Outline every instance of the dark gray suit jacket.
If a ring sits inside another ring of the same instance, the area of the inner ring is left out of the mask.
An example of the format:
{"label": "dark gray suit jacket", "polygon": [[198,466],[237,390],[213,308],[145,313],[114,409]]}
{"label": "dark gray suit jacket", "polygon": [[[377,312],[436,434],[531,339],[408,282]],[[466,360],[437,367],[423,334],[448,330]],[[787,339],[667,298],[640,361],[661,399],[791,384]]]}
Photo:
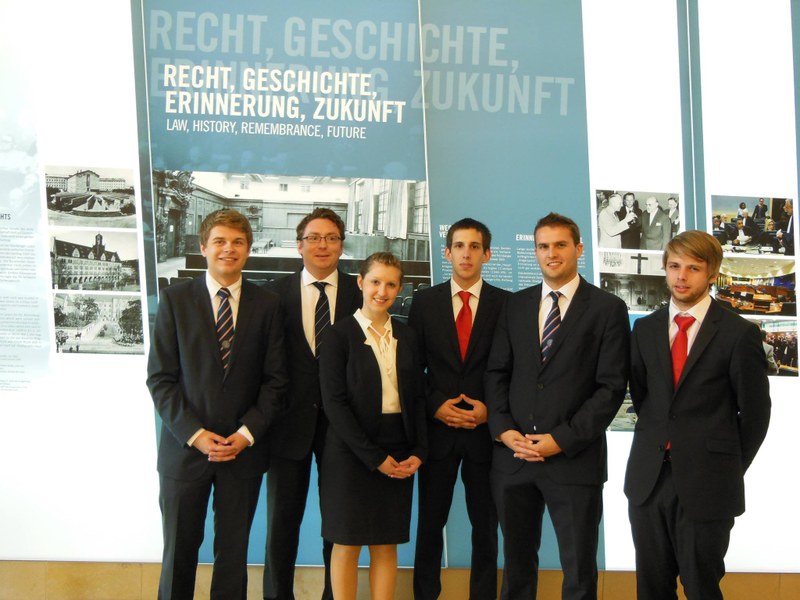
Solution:
{"label": "dark gray suit jacket", "polygon": [[[288,411],[280,417],[279,425],[270,436],[271,451],[276,456],[299,461],[310,453],[315,434],[319,412],[322,408],[319,384],[319,367],[318,362],[307,342],[303,328],[301,293],[301,271],[271,282],[265,287],[278,294],[284,321],[284,335],[289,377],[289,386],[287,394]],[[352,315],[361,305],[362,297],[355,277],[339,271],[339,280],[334,317],[336,321]]]}
{"label": "dark gray suit jacket", "polygon": [[[488,463],[491,459],[492,443],[486,423],[472,430],[451,428],[433,418],[436,412],[446,400],[463,394],[486,403],[484,380],[489,351],[500,311],[508,292],[493,286],[484,281],[465,359],[462,362],[453,312],[450,281],[416,292],[409,316],[409,324],[416,333],[423,367],[426,371],[426,402],[428,418],[429,455],[432,460],[443,458],[453,450],[457,436],[467,438],[467,451],[473,460]],[[469,404],[461,407],[469,410]]]}
{"label": "dark gray suit jacket", "polygon": [[[551,357],[544,366],[541,361],[538,318],[542,287],[538,285],[512,294],[507,300],[499,318],[489,359],[486,380],[490,430],[493,439],[511,428],[522,433],[550,433],[563,451],[540,464],[557,483],[599,485],[607,479],[605,431],[624,399],[628,375],[630,326],[626,306],[622,300],[591,285],[582,278],[555,338]],[[511,473],[528,463],[513,457],[513,452],[503,445],[496,445],[492,468]]]}
{"label": "dark gray suit jacket", "polygon": [[668,333],[669,308],[665,307],[635,322],[632,336],[631,395],[638,416],[625,479],[625,492],[631,503],[639,505],[649,498],[661,470],[666,444],[670,441],[672,474],[680,504],[690,518],[699,520],[731,518],[744,512],[744,473],[751,463],[767,433],[771,407],[766,361],[758,327],[713,301],[690,349],[677,389],[673,389],[671,354]]}
{"label": "dark gray suit jacket", "polygon": [[204,274],[193,280],[167,287],[161,293],[149,358],[147,384],[162,422],[157,467],[162,475],[179,480],[199,479],[211,465],[204,454],[185,444],[201,427],[223,436],[232,435],[244,424],[255,438],[255,444],[242,452],[229,465],[241,478],[261,475],[269,465],[269,447],[265,435],[281,410],[287,381],[283,345],[283,332],[277,296],[243,279],[234,337],[228,371],[223,370],[216,333],[215,319]]}

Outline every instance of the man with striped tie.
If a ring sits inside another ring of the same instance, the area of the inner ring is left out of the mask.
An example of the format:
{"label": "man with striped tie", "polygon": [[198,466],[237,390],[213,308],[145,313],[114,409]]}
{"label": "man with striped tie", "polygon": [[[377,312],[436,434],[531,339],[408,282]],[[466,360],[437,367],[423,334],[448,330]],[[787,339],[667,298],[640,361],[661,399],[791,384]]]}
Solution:
{"label": "man with striped tie", "polygon": [[538,221],[534,233],[536,255],[544,282],[511,295],[499,317],[487,367],[486,390],[491,435],[496,441],[492,465],[492,486],[504,539],[505,565],[502,598],[511,600],[536,598],[543,511],[547,507],[555,529],[564,576],[562,599],[576,600],[596,599],[598,530],[602,509],[602,487],[607,478],[605,431],[624,399],[628,375],[629,321],[626,307],[622,300],[591,285],[578,274],[578,262],[583,250],[579,229],[572,219],[552,212]]}
{"label": "man with striped tie", "polygon": [[[319,470],[328,424],[322,405],[319,379],[318,352],[324,341],[324,334],[331,324],[354,313],[361,305],[362,296],[354,276],[339,270],[339,260],[344,250],[345,224],[333,209],[321,207],[302,217],[296,228],[297,248],[303,263],[303,269],[269,283],[268,288],[279,295],[283,316],[289,374],[287,397],[288,408],[270,440],[272,463],[267,479],[267,534],[263,583],[263,598],[270,600],[293,600],[295,563],[298,551],[300,529],[307,502],[313,458]],[[325,569],[325,583],[320,597],[324,600],[332,600],[329,569],[332,544],[324,542],[322,546]]]}
{"label": "man with striped tie", "polygon": [[158,598],[163,599],[189,599],[193,597],[199,546],[202,542],[209,497],[213,489],[215,562],[212,575],[211,599],[246,598],[247,586],[247,546],[262,479],[269,462],[268,431],[280,411],[287,382],[279,297],[243,279],[241,274],[252,245],[252,230],[246,217],[233,210],[218,210],[208,215],[200,227],[200,249],[207,262],[207,273],[190,281],[170,286],[162,291],[149,355],[147,384],[162,422],[158,453],[164,549]]}

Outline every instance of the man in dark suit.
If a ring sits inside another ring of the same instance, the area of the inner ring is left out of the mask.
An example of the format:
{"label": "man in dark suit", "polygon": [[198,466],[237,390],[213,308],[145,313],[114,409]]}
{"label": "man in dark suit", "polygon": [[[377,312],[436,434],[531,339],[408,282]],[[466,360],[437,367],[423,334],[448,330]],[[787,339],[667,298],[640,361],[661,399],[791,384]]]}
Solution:
{"label": "man in dark suit", "polygon": [[786,256],[794,256],[794,243],[795,227],[793,221],[793,204],[792,200],[786,200],[783,209],[785,216],[780,223],[780,227],[776,235],[779,246],[779,251],[782,249]]}
{"label": "man in dark suit", "polygon": [[642,232],[640,248],[644,250],[656,250],[663,251],[672,234],[672,225],[667,215],[662,211],[656,198],[651,196],[646,199],[646,211],[641,217]]}
{"label": "man in dark suit", "polygon": [[488,429],[483,380],[491,342],[499,312],[507,292],[485,282],[481,276],[482,266],[491,259],[491,234],[485,224],[466,217],[450,226],[446,239],[445,258],[453,267],[450,281],[415,293],[408,324],[415,330],[426,375],[429,457],[419,472],[419,511],[414,568],[414,600],[436,600],[441,592],[440,570],[443,550],[443,530],[448,518],[459,466],[472,530],[472,553],[469,596],[471,600],[493,600],[497,594],[497,518],[490,487],[490,470],[492,442]]}
{"label": "man in dark suit", "polygon": [[753,219],[758,220],[765,220],[767,216],[768,208],[766,204],[764,198],[759,198],[758,203],[754,206],[753,211]]}
{"label": "man in dark suit", "polygon": [[[320,340],[316,339],[315,314],[326,314],[326,325],[353,314],[361,304],[361,295],[354,277],[338,270],[339,259],[342,254],[345,236],[344,223],[337,213],[327,208],[318,208],[303,218],[296,228],[298,250],[305,265],[301,271],[270,283],[267,287],[279,295],[285,326],[285,344],[289,368],[288,410],[280,419],[270,440],[272,460],[267,482],[267,535],[263,589],[264,599],[290,600],[294,598],[293,586],[300,527],[303,519],[310,479],[312,455],[315,459],[319,473],[327,424],[321,401],[317,350]],[[323,555],[325,566],[325,583],[322,600],[332,600],[329,571],[331,544],[323,541]]]}
{"label": "man in dark suit", "polygon": [[564,576],[562,598],[571,600],[596,598],[598,529],[602,511],[602,487],[607,478],[605,431],[624,399],[628,374],[629,320],[624,301],[595,287],[578,275],[578,261],[583,251],[578,226],[569,218],[552,213],[538,221],[534,233],[537,259],[543,273],[543,283],[510,295],[501,312],[489,358],[485,383],[491,436],[502,443],[495,446],[492,468],[492,484],[504,540],[505,570],[502,598],[511,600],[535,598],[543,512],[546,505],[554,524]]}
{"label": "man in dark suit", "polygon": [[725,572],[724,559],[734,518],[744,512],[744,476],[767,432],[771,406],[766,362],[758,327],[713,301],[708,287],[716,281],[722,258],[721,245],[707,233],[691,230],[678,235],[668,245],[662,258],[671,295],[670,305],[636,321],[632,335],[630,392],[638,416],[624,484],[636,553],[637,591],[639,600],[676,598],[676,579],[679,574],[688,599],[722,599],[719,583]]}
{"label": "man in dark suit", "polygon": [[256,508],[262,477],[269,463],[269,445],[264,435],[279,413],[287,381],[283,345],[283,334],[278,297],[241,278],[241,274],[253,240],[248,219],[234,210],[220,210],[209,214],[200,227],[200,246],[209,268],[204,276],[162,290],[149,357],[147,384],[162,422],[158,454],[164,549],[158,598],[163,599],[189,599],[193,598],[198,551],[202,542],[209,495],[214,490],[215,559],[210,597],[222,600],[247,597],[247,552],[249,531]]}
{"label": "man in dark suit", "polygon": [[635,218],[629,222],[629,228],[620,234],[621,247],[627,249],[640,249],[641,227],[641,221],[642,211],[639,207],[634,193],[628,192],[623,195],[624,206],[616,213],[621,222],[631,213],[635,214]]}

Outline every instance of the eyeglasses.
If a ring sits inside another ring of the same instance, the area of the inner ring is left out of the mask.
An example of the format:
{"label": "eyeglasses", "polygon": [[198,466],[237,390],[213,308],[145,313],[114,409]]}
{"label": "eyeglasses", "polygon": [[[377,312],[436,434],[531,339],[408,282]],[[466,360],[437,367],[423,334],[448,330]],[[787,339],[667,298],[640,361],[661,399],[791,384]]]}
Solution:
{"label": "eyeglasses", "polygon": [[329,244],[336,244],[342,241],[342,238],[338,235],[333,234],[322,236],[315,234],[311,234],[299,239],[305,241],[311,244],[319,244],[323,240]]}

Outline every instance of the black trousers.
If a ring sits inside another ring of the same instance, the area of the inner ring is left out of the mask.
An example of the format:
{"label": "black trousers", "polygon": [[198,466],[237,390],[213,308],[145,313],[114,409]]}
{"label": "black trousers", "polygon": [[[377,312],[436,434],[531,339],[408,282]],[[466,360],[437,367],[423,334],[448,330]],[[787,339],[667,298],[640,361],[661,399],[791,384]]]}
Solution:
{"label": "black trousers", "polygon": [[[325,428],[318,424],[311,452],[301,460],[292,460],[272,455],[266,479],[267,495],[267,533],[263,582],[263,598],[271,600],[294,600],[293,586],[300,531],[306,505],[310,479],[312,456],[315,457],[319,476],[321,470]],[[323,591],[321,596],[322,600],[334,600],[330,582],[330,562],[332,543],[323,540],[323,557],[325,568],[325,582]]]}
{"label": "black trousers", "polygon": [[650,497],[640,506],[629,505],[629,517],[631,522],[636,558],[637,596],[638,600],[677,600],[677,576],[681,578],[687,600],[722,600],[723,596],[718,585],[725,573],[724,558],[727,551],[732,527],[734,522],[733,518],[706,521],[691,520],[685,515],[677,496],[673,480],[671,463],[665,462],[656,485]]}
{"label": "black trousers", "polygon": [[563,574],[562,600],[597,600],[597,556],[599,524],[602,512],[602,485],[576,485],[557,483],[548,476],[541,463],[526,463],[517,471],[511,474],[492,469],[492,485],[499,518],[504,537],[505,568],[501,596],[502,600],[530,600],[536,597],[538,581],[538,552],[541,540],[543,512],[546,506],[550,514],[556,535]]}
{"label": "black trousers", "polygon": [[497,596],[497,584],[498,522],[490,485],[490,462],[477,462],[468,457],[464,449],[457,447],[453,453],[442,459],[428,461],[419,469],[419,507],[414,568],[414,600],[436,600],[441,592],[441,580],[440,576],[443,547],[443,530],[448,518],[459,468],[464,486],[467,511],[472,528],[471,545],[470,600],[494,600]]}
{"label": "black trousers", "polygon": [[214,559],[210,597],[217,600],[247,600],[247,553],[250,529],[257,505],[262,476],[244,479],[235,477],[226,462],[212,465],[205,477],[192,481],[179,481],[160,475],[160,494],[159,499],[162,515],[164,546],[158,600],[192,600],[194,591],[199,549],[203,541],[206,516],[209,498],[213,488],[214,534]]}

